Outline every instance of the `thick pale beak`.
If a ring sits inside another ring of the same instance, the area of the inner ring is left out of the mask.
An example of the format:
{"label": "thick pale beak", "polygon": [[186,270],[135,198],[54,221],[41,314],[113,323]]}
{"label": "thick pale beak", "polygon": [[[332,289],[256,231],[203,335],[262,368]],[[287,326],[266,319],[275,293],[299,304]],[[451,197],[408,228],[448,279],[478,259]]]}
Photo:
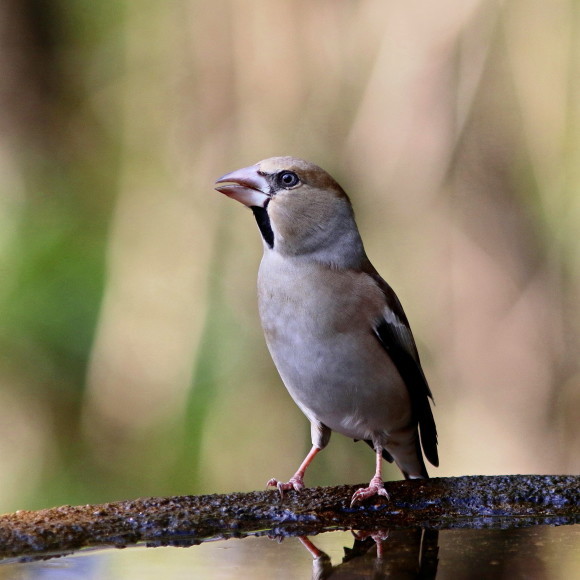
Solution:
{"label": "thick pale beak", "polygon": [[219,178],[216,182],[216,190],[232,198],[249,207],[264,207],[270,198],[270,187],[265,177],[259,174],[257,165],[243,168],[227,174]]}

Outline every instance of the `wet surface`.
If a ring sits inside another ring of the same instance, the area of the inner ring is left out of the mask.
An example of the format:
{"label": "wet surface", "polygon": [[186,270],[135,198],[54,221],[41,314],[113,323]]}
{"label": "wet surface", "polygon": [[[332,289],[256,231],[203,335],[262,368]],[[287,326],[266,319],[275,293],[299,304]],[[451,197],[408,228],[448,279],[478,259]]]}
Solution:
{"label": "wet surface", "polygon": [[208,578],[217,579],[250,578],[254,579],[365,578],[437,578],[470,579],[474,578],[545,579],[571,579],[580,577],[580,526],[542,526],[521,528],[491,529],[457,529],[437,530],[420,528],[385,530],[372,536],[345,531],[329,532],[307,537],[289,537],[281,541],[264,536],[210,541],[184,549],[171,547],[86,550],[71,556],[24,563],[8,562],[0,565],[0,578],[15,578],[23,580],[138,579]]}
{"label": "wet surface", "polygon": [[109,546],[123,547],[142,542],[160,545],[195,545],[211,538],[241,537],[265,534],[272,536],[305,536],[337,529],[380,530],[415,527],[434,529],[471,528],[511,528],[545,524],[558,525],[580,523],[580,478],[576,476],[481,476],[390,482],[386,486],[390,499],[379,497],[352,508],[349,501],[357,486],[343,486],[328,488],[309,488],[299,492],[290,492],[282,500],[276,490],[239,494],[153,498],[84,506],[66,506],[33,512],[21,512],[0,516],[0,558],[32,559],[88,547]]}
{"label": "wet surface", "polygon": [[216,495],[149,498],[98,505],[70,506],[0,516],[0,578],[36,579],[221,578],[470,578],[580,578],[580,483],[580,476],[476,476],[387,483],[390,499],[376,498],[351,509],[349,500],[357,486],[305,489],[299,493],[290,492],[282,499],[276,491]]}

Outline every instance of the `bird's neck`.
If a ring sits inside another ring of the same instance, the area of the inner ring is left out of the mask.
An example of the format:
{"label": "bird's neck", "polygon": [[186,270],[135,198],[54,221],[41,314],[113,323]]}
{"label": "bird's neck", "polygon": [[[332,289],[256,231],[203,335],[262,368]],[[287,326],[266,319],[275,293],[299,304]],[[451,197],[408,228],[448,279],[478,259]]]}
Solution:
{"label": "bird's neck", "polygon": [[298,261],[315,262],[323,266],[335,269],[361,269],[368,261],[361,238],[357,229],[342,232],[331,239],[321,240],[315,245],[305,245],[298,247],[294,244],[285,244],[283,240],[278,240],[272,249],[265,245],[264,252],[275,252],[286,258]]}

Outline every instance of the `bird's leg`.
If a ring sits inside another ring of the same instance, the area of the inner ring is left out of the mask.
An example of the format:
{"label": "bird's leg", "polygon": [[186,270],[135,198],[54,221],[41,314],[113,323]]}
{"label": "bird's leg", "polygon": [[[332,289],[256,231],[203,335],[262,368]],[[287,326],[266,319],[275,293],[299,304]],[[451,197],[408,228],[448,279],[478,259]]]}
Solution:
{"label": "bird's leg", "polygon": [[378,445],[375,446],[376,458],[376,469],[374,477],[371,480],[367,488],[360,488],[353,494],[351,502],[351,507],[355,505],[356,503],[361,502],[372,496],[379,495],[383,496],[387,498],[389,497],[387,492],[384,487],[384,483],[382,477],[382,447]]}
{"label": "bird's leg", "polygon": [[304,460],[296,472],[288,482],[284,483],[274,478],[270,479],[267,483],[267,486],[276,486],[283,497],[284,490],[285,491],[293,489],[299,492],[304,486],[303,478],[306,470],[316,455],[322,449],[314,444],[313,446]]}
{"label": "bird's leg", "polygon": [[320,557],[325,554],[316,547],[310,539],[306,536],[299,536],[298,538],[299,540],[312,556],[314,560],[315,559]]}

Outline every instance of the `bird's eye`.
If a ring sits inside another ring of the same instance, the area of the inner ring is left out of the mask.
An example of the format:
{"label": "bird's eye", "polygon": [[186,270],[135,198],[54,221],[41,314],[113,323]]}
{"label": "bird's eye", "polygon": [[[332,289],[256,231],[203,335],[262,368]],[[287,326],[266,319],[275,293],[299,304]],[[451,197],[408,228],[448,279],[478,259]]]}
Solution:
{"label": "bird's eye", "polygon": [[300,181],[300,180],[296,173],[289,171],[283,171],[278,174],[277,179],[279,186],[280,186],[286,189],[289,189],[296,186]]}

